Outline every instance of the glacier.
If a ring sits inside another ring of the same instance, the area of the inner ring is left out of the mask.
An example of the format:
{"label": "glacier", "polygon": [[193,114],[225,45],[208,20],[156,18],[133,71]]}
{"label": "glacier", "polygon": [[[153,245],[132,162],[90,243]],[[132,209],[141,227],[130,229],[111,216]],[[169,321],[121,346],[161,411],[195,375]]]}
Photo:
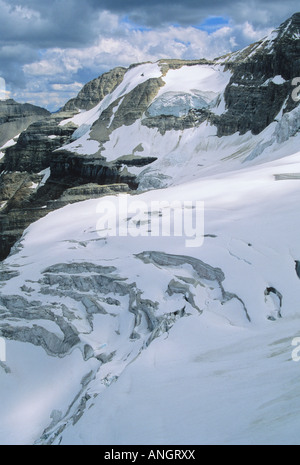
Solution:
{"label": "glacier", "polygon": [[[298,321],[299,282],[294,263],[300,258],[297,212],[299,193],[297,180],[276,181],[275,174],[300,173],[300,152],[265,164],[189,182],[168,188],[138,194],[143,202],[178,198],[203,199],[205,203],[205,236],[203,247],[187,249],[182,237],[100,237],[96,229],[98,199],[67,206],[48,215],[31,226],[1,267],[8,278],[1,283],[1,334],[7,337],[7,361],[1,363],[1,390],[5,402],[1,410],[1,443],[117,444],[226,443],[291,443],[298,441],[297,431],[299,400],[297,387],[298,365],[291,358],[293,338],[299,334]],[[271,287],[281,293],[282,302],[273,294],[265,291]],[[128,419],[133,415],[135,420],[128,426]]]}

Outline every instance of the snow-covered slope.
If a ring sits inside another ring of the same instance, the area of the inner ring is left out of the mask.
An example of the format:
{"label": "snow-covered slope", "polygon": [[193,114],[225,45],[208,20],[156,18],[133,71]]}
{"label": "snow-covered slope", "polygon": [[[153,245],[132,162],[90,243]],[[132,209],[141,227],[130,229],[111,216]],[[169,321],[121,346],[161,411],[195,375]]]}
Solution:
{"label": "snow-covered slope", "polygon": [[[96,106],[87,109],[79,108],[76,114],[59,122],[59,127],[76,128],[71,142],[53,152],[52,167],[44,172],[43,190],[51,181],[54,170],[65,169],[68,175],[80,165],[91,175],[99,166],[136,177],[137,190],[71,204],[58,209],[29,226],[6,260],[1,263],[0,293],[0,335],[6,346],[6,360],[0,361],[0,444],[299,444],[298,348],[300,332],[300,220],[297,215],[300,199],[299,104],[291,98],[293,76],[282,73],[255,59],[255,53],[265,53],[273,59],[272,50],[285,35],[292,41],[298,15],[261,44],[274,44],[269,47],[251,47],[242,53],[210,62],[179,63],[173,60],[135,65],[124,71],[114,87]],[[269,112],[256,117],[256,104]],[[81,95],[80,102],[92,100]]]}
{"label": "snow-covered slope", "polygon": [[[170,140],[177,145],[178,152],[184,150],[181,144],[176,144],[184,131],[170,131],[162,135],[158,128],[150,128],[143,124],[146,116],[186,116],[190,110],[203,108],[210,106],[218,111],[220,102],[217,98],[224,90],[229,82],[231,75],[231,71],[224,71],[223,65],[214,65],[196,64],[192,66],[181,66],[177,69],[164,70],[164,62],[137,65],[128,70],[121,84],[95,107],[88,111],[83,111],[71,118],[64,120],[59,124],[63,126],[71,122],[80,126],[74,133],[72,137],[76,140],[62,148],[82,155],[93,155],[100,150],[105,159],[110,162],[114,161],[122,155],[134,155],[136,147],[140,146],[141,155],[148,156],[168,155],[170,150],[165,150],[160,144],[170,145]],[[161,87],[158,86],[155,97],[147,104],[141,118],[128,125],[126,119],[114,127],[113,122],[117,117],[125,96],[129,96],[132,91],[140,87],[148,80],[155,78],[162,78]],[[108,140],[100,147],[102,141],[97,143],[95,139],[97,135],[96,131],[92,131],[92,125],[98,121],[104,113],[113,104],[113,110],[107,128],[110,132]],[[216,127],[210,130],[216,135]],[[191,147],[195,153],[196,146]]]}
{"label": "snow-covered slope", "polygon": [[[2,270],[6,278],[1,287],[1,304],[6,306],[1,315],[1,332],[7,339],[7,362],[1,364],[1,396],[6,399],[1,411],[1,443],[97,443],[101,444],[152,443],[160,444],[235,443],[298,443],[297,431],[299,403],[297,383],[299,366],[292,359],[292,339],[298,335],[300,284],[295,265],[300,256],[298,217],[295,213],[299,202],[300,152],[292,156],[255,167],[194,181],[162,191],[154,191],[127,198],[128,203],[139,200],[150,209],[151,202],[163,200],[170,202],[180,199],[205,202],[204,244],[200,247],[186,248],[186,237],[126,236],[105,236],[98,228],[102,202],[119,203],[125,197],[109,197],[68,206],[50,214],[30,227],[12,255],[4,262]],[[144,215],[142,211],[134,220],[143,223]],[[132,414],[136,420],[126,426]],[[162,209],[162,219],[169,209]]]}

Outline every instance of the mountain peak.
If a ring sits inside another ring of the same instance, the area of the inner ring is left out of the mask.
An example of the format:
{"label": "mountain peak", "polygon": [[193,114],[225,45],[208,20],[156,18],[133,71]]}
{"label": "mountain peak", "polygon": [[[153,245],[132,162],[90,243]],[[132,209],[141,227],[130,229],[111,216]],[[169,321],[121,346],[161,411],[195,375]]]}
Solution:
{"label": "mountain peak", "polygon": [[300,37],[299,30],[300,32],[300,12],[293,14],[291,17],[286,20],[277,28],[270,34],[277,37],[274,37],[278,40],[280,40],[284,38],[293,39],[299,39]]}
{"label": "mountain peak", "polygon": [[280,27],[287,23],[290,23],[292,25],[297,25],[299,28],[300,22],[300,12],[296,12],[288,19],[284,22],[283,22],[281,26],[278,27]]}
{"label": "mountain peak", "polygon": [[293,14],[290,19],[293,21],[295,21],[299,23],[300,21],[300,12],[297,12]]}
{"label": "mountain peak", "polygon": [[232,66],[245,67],[249,66],[253,72],[252,66],[255,66],[256,70],[267,71],[268,77],[280,75],[287,80],[291,79],[299,74],[300,38],[300,12],[294,14],[268,35],[257,42],[251,44],[243,49],[216,59],[217,61]]}

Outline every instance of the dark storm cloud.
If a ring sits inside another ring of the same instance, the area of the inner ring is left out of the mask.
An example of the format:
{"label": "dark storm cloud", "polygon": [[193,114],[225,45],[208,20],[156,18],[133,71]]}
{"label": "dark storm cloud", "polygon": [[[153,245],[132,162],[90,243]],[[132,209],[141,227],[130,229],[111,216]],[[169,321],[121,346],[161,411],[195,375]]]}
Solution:
{"label": "dark storm cloud", "polygon": [[38,48],[65,47],[83,47],[93,42],[97,36],[110,33],[104,28],[99,26],[98,18],[101,11],[106,10],[128,19],[128,21],[138,26],[147,26],[153,28],[160,28],[168,24],[201,26],[205,19],[212,16],[225,17],[235,22],[248,21],[255,26],[274,27],[299,9],[297,0],[291,0],[284,2],[280,0],[250,0],[246,2],[234,0],[212,0],[205,2],[198,0],[90,0],[0,0],[1,27],[0,32],[0,46],[19,43],[26,44]]}
{"label": "dark storm cloud", "polygon": [[190,24],[194,25],[199,24],[208,16],[227,16],[238,22],[248,20],[254,25],[275,26],[300,9],[298,0],[292,0],[284,2],[281,0],[251,0],[246,2],[234,0],[212,0],[208,1],[194,0],[151,0],[147,1],[135,0],[103,0],[100,2],[96,0],[90,0],[89,3],[95,7],[100,4],[111,11],[121,14],[127,14],[130,19],[134,22],[154,27],[164,24],[173,23],[184,25]]}
{"label": "dark storm cloud", "polygon": [[0,76],[5,79],[9,88],[23,88],[27,85],[23,69],[23,65],[39,60],[44,50],[56,48],[83,48],[93,43],[96,37],[100,34],[98,18],[98,8],[88,2],[73,0],[46,0],[0,0],[0,16],[1,20],[0,33]]}
{"label": "dark storm cloud", "polygon": [[97,29],[97,11],[87,3],[76,0],[53,1],[49,2],[44,0],[38,2],[29,0],[21,0],[17,1],[13,0],[0,0],[1,21],[0,38],[0,44],[17,43],[25,43],[40,48],[45,48],[57,46],[64,47],[82,46],[94,40],[95,34],[100,33]]}
{"label": "dark storm cloud", "polygon": [[[83,46],[92,41],[94,37],[102,32],[98,27],[97,21],[98,13],[105,10],[128,17],[129,20],[138,25],[156,28],[167,24],[190,25],[199,25],[209,16],[225,16],[236,22],[248,20],[254,25],[275,26],[299,9],[298,0],[291,0],[284,2],[280,0],[251,0],[247,2],[232,0],[212,0],[204,2],[199,0],[86,0],[1,0],[2,7],[0,40],[13,41],[19,40],[43,47],[58,46],[62,47]],[[30,19],[26,18],[26,9],[35,13]]]}
{"label": "dark storm cloud", "polygon": [[0,47],[0,62],[1,76],[9,82],[11,86],[15,87],[24,88],[26,85],[26,79],[24,73],[22,69],[22,65],[35,60],[38,59],[38,52],[25,45],[21,44],[15,45],[9,45]]}

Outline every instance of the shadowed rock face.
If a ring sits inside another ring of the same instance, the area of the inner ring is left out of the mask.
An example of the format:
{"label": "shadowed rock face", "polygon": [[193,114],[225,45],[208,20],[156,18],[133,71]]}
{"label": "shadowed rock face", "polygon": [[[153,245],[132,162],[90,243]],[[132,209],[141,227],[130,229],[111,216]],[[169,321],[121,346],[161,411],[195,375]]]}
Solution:
{"label": "shadowed rock face", "polygon": [[2,161],[0,179],[0,259],[4,259],[9,253],[12,246],[21,236],[25,228],[54,209],[47,206],[47,202],[59,197],[65,187],[63,181],[61,186],[51,184],[43,188],[41,182],[44,176],[40,172],[49,167],[52,152],[62,144],[68,141],[75,128],[72,124],[61,128],[58,123],[67,115],[51,116],[46,110],[46,117],[34,122],[24,131],[20,135],[16,144],[5,150],[5,156]]}
{"label": "shadowed rock face", "polygon": [[53,115],[43,120],[38,121],[30,125],[26,131],[22,132],[18,139],[17,143],[13,146],[7,149],[3,165],[4,170],[9,171],[26,171],[32,173],[36,173],[50,166],[50,161],[52,156],[52,152],[63,144],[68,142],[72,134],[76,128],[72,123],[64,126],[59,126],[60,121],[64,118],[63,114],[59,116]]}
{"label": "shadowed rock face", "polygon": [[[227,57],[223,57],[225,66],[233,70],[233,74],[224,94],[227,112],[216,119],[219,136],[232,134],[238,131],[242,134],[250,130],[254,134],[258,134],[272,122],[285,103],[284,112],[290,111],[298,105],[292,98],[292,80],[299,75],[300,63],[300,41],[295,39],[300,31],[300,13],[296,13],[273,32],[269,40],[262,40],[249,46],[242,52],[234,53]],[[280,84],[272,79],[276,76],[281,76],[283,80]]]}
{"label": "shadowed rock face", "polygon": [[15,102],[12,98],[7,100],[0,100],[0,148],[8,141],[23,131],[32,123],[38,120],[45,118],[51,114],[45,109],[29,104],[22,104]]}
{"label": "shadowed rock face", "polygon": [[33,200],[36,193],[36,188],[44,176],[36,174],[31,174],[27,172],[11,172],[9,173],[2,173],[0,180],[0,258],[2,259],[6,257],[14,243],[21,235],[27,226],[50,211],[46,208],[40,210],[32,208],[34,204]]}

